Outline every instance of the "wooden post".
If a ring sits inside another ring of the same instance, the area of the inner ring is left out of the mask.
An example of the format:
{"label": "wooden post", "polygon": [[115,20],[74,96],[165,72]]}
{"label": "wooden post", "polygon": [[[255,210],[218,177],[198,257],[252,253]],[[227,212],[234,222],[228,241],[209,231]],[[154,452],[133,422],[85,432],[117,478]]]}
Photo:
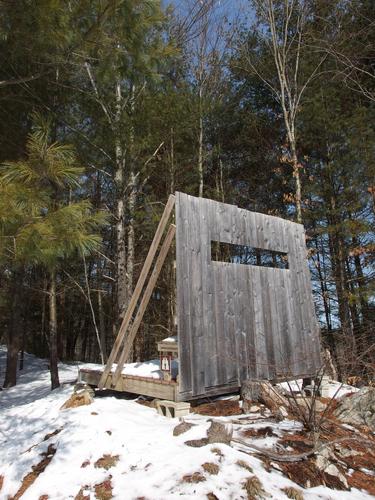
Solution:
{"label": "wooden post", "polygon": [[175,195],[170,195],[156,231],[143,267],[126,312],[121,325],[115,342],[100,380],[98,386],[99,389],[103,389],[106,384],[108,376],[112,369],[112,365],[115,361],[123,341],[126,332],[129,326],[131,319],[144,286],[148,274],[162,237],[165,228],[169,219],[175,203]]}
{"label": "wooden post", "polygon": [[127,337],[126,337],[122,353],[118,362],[116,370],[112,378],[112,387],[115,386],[121,374],[125,362],[128,357],[136,335],[144,315],[144,313],[151,297],[154,288],[167,255],[176,232],[176,226],[172,224],[169,228],[168,232],[164,241],[157,259],[155,265],[154,269],[151,275],[141,302],[136,316]]}

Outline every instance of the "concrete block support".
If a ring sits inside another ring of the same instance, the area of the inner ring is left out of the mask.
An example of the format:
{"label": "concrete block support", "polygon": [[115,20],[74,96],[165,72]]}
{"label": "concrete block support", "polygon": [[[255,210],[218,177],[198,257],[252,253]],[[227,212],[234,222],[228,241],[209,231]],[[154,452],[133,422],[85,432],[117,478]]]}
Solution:
{"label": "concrete block support", "polygon": [[190,412],[190,403],[182,402],[177,402],[166,400],[158,400],[156,403],[156,407],[157,411],[160,415],[165,416],[171,418],[176,418],[188,415]]}

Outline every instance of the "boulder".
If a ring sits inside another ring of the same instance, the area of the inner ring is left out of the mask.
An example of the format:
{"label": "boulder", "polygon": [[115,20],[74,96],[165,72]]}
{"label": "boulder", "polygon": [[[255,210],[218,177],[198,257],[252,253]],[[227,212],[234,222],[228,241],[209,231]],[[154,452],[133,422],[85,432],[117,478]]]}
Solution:
{"label": "boulder", "polygon": [[62,410],[74,408],[81,406],[88,405],[93,403],[92,390],[88,388],[80,388],[75,392],[71,396],[62,406],[60,409]]}
{"label": "boulder", "polygon": [[343,398],[340,402],[338,407],[335,412],[335,416],[345,423],[351,425],[365,425],[375,431],[375,388],[371,387],[364,387],[354,394]]}
{"label": "boulder", "polygon": [[174,428],[173,432],[173,436],[178,436],[186,432],[192,428],[195,424],[187,422],[186,422],[183,420]]}
{"label": "boulder", "polygon": [[222,443],[230,445],[232,438],[233,434],[233,430],[231,426],[227,426],[224,424],[216,421],[212,421],[210,426],[207,432],[208,443]]}
{"label": "boulder", "polygon": [[347,481],[343,471],[340,471],[336,464],[333,462],[337,462],[335,455],[327,448],[326,448],[317,454],[315,462],[318,469],[324,473],[332,477],[337,479],[342,485],[344,489],[349,489]]}

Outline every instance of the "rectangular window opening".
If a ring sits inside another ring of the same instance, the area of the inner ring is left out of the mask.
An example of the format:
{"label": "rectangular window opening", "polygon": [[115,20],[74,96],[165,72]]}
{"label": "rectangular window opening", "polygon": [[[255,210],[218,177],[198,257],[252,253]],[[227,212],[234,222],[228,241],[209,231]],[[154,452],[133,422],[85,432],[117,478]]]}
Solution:
{"label": "rectangular window opening", "polygon": [[227,243],[215,241],[211,241],[211,260],[221,262],[228,263],[249,265],[282,269],[289,269],[288,260],[288,254],[284,252],[251,247],[250,246]]}

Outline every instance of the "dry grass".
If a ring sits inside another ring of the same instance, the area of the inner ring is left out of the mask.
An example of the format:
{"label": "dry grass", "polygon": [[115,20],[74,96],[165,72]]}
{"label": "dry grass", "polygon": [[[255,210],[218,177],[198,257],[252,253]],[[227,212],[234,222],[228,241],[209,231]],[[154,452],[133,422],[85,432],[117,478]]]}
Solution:
{"label": "dry grass", "polygon": [[3,484],[4,480],[4,476],[0,475],[0,491],[1,491]]}
{"label": "dry grass", "polygon": [[113,498],[112,491],[112,487],[111,480],[112,476],[109,476],[106,480],[101,483],[99,483],[94,486],[95,492],[95,498],[99,500],[110,500]]}
{"label": "dry grass", "polygon": [[210,500],[219,500],[217,496],[213,493],[211,492],[207,494],[207,499]]}
{"label": "dry grass", "polygon": [[113,455],[108,454],[104,454],[102,457],[97,460],[94,464],[95,468],[104,468],[105,470],[109,470],[110,468],[115,466],[118,463],[119,459],[119,455],[111,456]]}
{"label": "dry grass", "polygon": [[247,493],[248,500],[253,500],[258,498],[262,498],[265,494],[262,483],[261,482],[256,476],[250,476],[246,481],[243,486],[243,489],[245,489]]}
{"label": "dry grass", "polygon": [[204,471],[212,475],[216,475],[218,474],[220,469],[218,465],[214,463],[209,462],[205,462],[207,463],[202,464],[202,469],[203,467]]}
{"label": "dry grass", "polygon": [[238,460],[235,464],[242,468],[243,468],[248,471],[248,472],[253,473],[253,469],[252,468],[248,463],[243,460]]}
{"label": "dry grass", "polygon": [[82,492],[88,487],[84,486],[86,487],[81,488],[77,495],[75,496],[74,500],[90,500],[90,494],[86,495]]}
{"label": "dry grass", "polygon": [[224,455],[220,448],[216,447],[212,447],[210,451],[220,457],[220,458],[224,457]]}
{"label": "dry grass", "polygon": [[286,487],[281,490],[282,491],[283,491],[287,497],[293,500],[304,500],[304,498],[303,493],[299,490],[293,487]]}
{"label": "dry grass", "polygon": [[206,478],[199,472],[195,472],[192,474],[188,474],[184,476],[183,477],[181,481],[183,482],[190,483],[197,483],[206,481]]}

